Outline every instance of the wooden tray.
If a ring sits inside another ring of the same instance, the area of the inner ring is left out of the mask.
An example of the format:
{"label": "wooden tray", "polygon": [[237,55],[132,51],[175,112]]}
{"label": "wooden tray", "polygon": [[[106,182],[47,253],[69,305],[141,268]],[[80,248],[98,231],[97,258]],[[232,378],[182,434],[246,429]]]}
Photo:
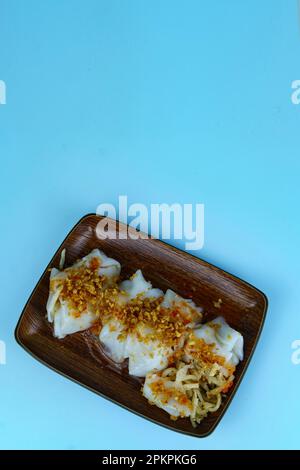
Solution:
{"label": "wooden tray", "polygon": [[[262,329],[267,307],[267,297],[254,287],[224,271],[206,262],[156,239],[112,239],[98,240],[95,229],[101,217],[91,214],[83,217],[70,232],[46,268],[25,306],[15,331],[15,336],[18,343],[38,360],[56,371],[108,399],[156,423],[176,431],[198,437],[204,437],[211,433],[219,422],[235,393],[250,361]],[[98,247],[121,263],[123,276],[128,276],[140,268],[146,279],[151,281],[153,285],[165,290],[169,287],[184,297],[192,297],[196,304],[203,307],[205,312],[204,322],[221,314],[232,327],[242,333],[245,342],[244,351],[245,357],[237,368],[234,385],[220,409],[208,416],[195,430],[188,419],[170,420],[169,415],[155,406],[150,405],[140,392],[141,382],[127,374],[126,370],[117,370],[105,358],[101,352],[97,339],[87,332],[77,333],[60,340],[53,337],[52,327],[45,318],[49,284],[49,267],[58,266],[61,250],[66,247],[66,266]],[[221,308],[216,308],[213,303],[222,298]],[[118,230],[122,232],[128,227],[120,223]]]}

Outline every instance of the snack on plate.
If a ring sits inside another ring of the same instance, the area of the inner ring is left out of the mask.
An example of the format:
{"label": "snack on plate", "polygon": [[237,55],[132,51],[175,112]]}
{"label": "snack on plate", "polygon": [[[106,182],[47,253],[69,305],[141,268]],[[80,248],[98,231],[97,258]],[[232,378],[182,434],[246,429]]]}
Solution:
{"label": "snack on plate", "polygon": [[221,316],[208,323],[202,324],[202,309],[189,299],[185,299],[169,289],[164,293],[145,279],[140,269],[128,279],[120,282],[121,267],[119,261],[108,257],[98,248],[68,268],[63,269],[65,252],[61,256],[60,269],[52,268],[50,275],[50,285],[47,306],[47,319],[53,326],[53,335],[61,339],[68,335],[92,328],[97,334],[106,354],[117,364],[128,359],[128,371],[130,375],[145,378],[142,393],[148,401],[169,413],[172,419],[189,417],[194,427],[209,413],[221,407],[222,399],[233,383],[235,367],[243,358],[243,338],[241,334],[229,326]]}

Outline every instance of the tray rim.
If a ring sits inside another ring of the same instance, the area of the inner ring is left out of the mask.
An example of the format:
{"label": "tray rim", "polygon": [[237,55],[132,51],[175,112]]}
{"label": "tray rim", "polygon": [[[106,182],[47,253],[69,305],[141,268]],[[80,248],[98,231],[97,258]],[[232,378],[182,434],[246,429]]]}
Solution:
{"label": "tray rim", "polygon": [[[29,355],[42,364],[55,372],[90,391],[138,416],[164,428],[182,434],[197,438],[205,438],[212,434],[224,416],[230,405],[243,379],[252,359],[263,330],[269,303],[267,295],[262,291],[248,282],[209,262],[190,253],[180,249],[160,239],[152,238],[155,243],[162,244],[173,251],[193,258],[194,261],[199,262],[215,269],[220,272],[225,274],[231,278],[237,280],[246,286],[257,292],[262,298],[264,302],[261,321],[252,349],[240,375],[235,384],[234,390],[223,407],[222,411],[209,430],[201,434],[197,434],[191,426],[191,431],[185,430],[177,429],[139,412],[122,403],[120,403],[109,396],[87,385],[64,372],[42,359],[35,353],[21,340],[19,331],[22,320],[25,315],[28,306],[43,277],[53,262],[56,256],[70,236],[82,222],[91,217],[99,217],[100,219],[104,217],[95,213],[88,213],[81,217],[78,221],[69,231],[57,249],[36,283],[27,300],[23,308],[14,331],[14,336],[17,344],[25,350]],[[129,226],[116,219],[116,222],[125,225]]]}

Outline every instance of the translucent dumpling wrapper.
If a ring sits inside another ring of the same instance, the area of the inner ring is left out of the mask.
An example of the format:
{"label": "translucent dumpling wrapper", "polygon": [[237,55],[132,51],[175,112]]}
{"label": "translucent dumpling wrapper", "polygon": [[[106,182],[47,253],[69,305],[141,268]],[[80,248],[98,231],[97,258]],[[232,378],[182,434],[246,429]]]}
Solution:
{"label": "translucent dumpling wrapper", "polygon": [[47,316],[48,321],[51,323],[54,321],[54,317],[58,307],[57,302],[59,301],[59,297],[63,288],[63,282],[65,278],[66,280],[67,274],[62,271],[62,272],[55,268],[52,268],[50,274],[50,285],[49,294],[46,306]]}
{"label": "translucent dumpling wrapper", "polygon": [[145,280],[141,270],[137,270],[131,277],[131,278],[120,283],[119,288],[121,292],[121,302],[127,302],[138,297],[136,296],[151,298],[155,299],[156,298],[163,297],[163,291],[157,288],[153,288],[151,282]]}
{"label": "translucent dumpling wrapper", "polygon": [[225,318],[219,316],[214,320],[194,329],[194,334],[196,338],[204,340],[205,344],[212,345],[212,351],[217,355],[223,357],[228,364],[235,366],[243,359],[243,337],[240,333],[229,326],[224,319]]}
{"label": "translucent dumpling wrapper", "polygon": [[105,352],[113,361],[117,363],[121,363],[128,357],[127,352],[126,346],[127,340],[127,335],[124,335],[124,327],[118,320],[111,318],[105,323],[100,332],[99,337],[100,342],[105,348]]}
{"label": "translucent dumpling wrapper", "polygon": [[118,280],[120,274],[121,268],[120,263],[116,260],[107,256],[104,252],[98,249],[93,249],[89,254],[78,261],[71,267],[76,268],[81,266],[85,266],[89,267],[91,262],[95,258],[99,260],[99,264],[98,275],[104,277],[106,282],[105,285],[109,285]]}
{"label": "translucent dumpling wrapper", "polygon": [[96,314],[88,307],[79,315],[75,315],[69,303],[66,299],[62,299],[61,296],[65,280],[68,278],[68,274],[75,271],[83,267],[89,268],[96,259],[99,265],[97,272],[100,278],[104,280],[104,286],[109,286],[117,280],[120,272],[120,266],[119,262],[106,256],[102,251],[95,249],[89,254],[64,271],[60,271],[55,268],[52,269],[50,275],[50,286],[49,295],[46,308],[48,321],[54,324],[54,337],[63,338],[67,335],[85,330],[91,327],[96,320]]}
{"label": "translucent dumpling wrapper", "polygon": [[181,387],[177,385],[174,381],[169,380],[167,377],[163,377],[155,373],[149,373],[146,377],[142,391],[145,398],[151,403],[162,409],[174,417],[189,417],[192,412],[192,404]]}
{"label": "translucent dumpling wrapper", "polygon": [[74,317],[74,315],[70,313],[67,303],[68,302],[62,301],[58,309],[55,313],[54,322],[54,336],[58,338],[63,338],[68,335],[70,335],[80,331],[83,331],[91,327],[95,321],[95,315],[90,311],[83,312],[79,317]]}
{"label": "translucent dumpling wrapper", "polygon": [[161,306],[170,309],[174,308],[179,311],[181,315],[185,318],[187,322],[191,323],[191,327],[202,319],[202,309],[196,306],[194,302],[190,299],[186,299],[180,296],[173,291],[168,289],[165,294]]}
{"label": "translucent dumpling wrapper", "polygon": [[[168,348],[160,344],[160,342],[150,337],[154,332],[143,325],[137,325],[136,330],[129,334],[125,333],[123,324],[118,320],[111,318],[104,325],[99,336],[100,341],[105,347],[105,351],[114,361],[119,363],[129,358],[128,365],[129,374],[141,377],[143,377],[151,370],[160,370],[166,367],[168,363],[168,358],[172,352],[171,348]],[[153,289],[152,284],[144,279],[142,272],[139,269],[130,279],[122,282],[119,287],[121,292],[119,299],[120,305],[132,301],[137,298],[146,298],[155,299],[163,297],[163,292],[159,289]]]}
{"label": "translucent dumpling wrapper", "polygon": [[128,369],[130,375],[141,377],[145,377],[148,372],[162,370],[168,366],[168,360],[172,353],[172,348],[167,347],[157,340],[153,338],[154,331],[151,329],[143,325],[139,325],[136,332],[128,336],[126,347],[127,355],[129,359]]}
{"label": "translucent dumpling wrapper", "polygon": [[124,327],[120,322],[114,319],[110,319],[102,328],[99,337],[100,342],[105,348],[105,352],[114,362],[121,363],[128,358],[128,371],[130,375],[141,377],[145,377],[148,372],[154,370],[161,370],[168,366],[168,359],[172,353],[172,349],[164,346],[158,341],[149,337],[153,331],[141,325],[137,326],[137,331],[129,334],[124,333]]}

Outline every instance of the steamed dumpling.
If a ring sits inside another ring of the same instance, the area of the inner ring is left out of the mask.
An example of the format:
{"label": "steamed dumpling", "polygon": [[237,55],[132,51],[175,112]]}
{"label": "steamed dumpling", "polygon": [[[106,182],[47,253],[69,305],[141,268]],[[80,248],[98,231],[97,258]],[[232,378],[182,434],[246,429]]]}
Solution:
{"label": "steamed dumpling", "polygon": [[121,268],[120,263],[116,260],[107,256],[104,252],[98,249],[93,249],[89,254],[78,261],[71,268],[76,268],[84,265],[85,266],[89,267],[93,259],[99,259],[99,267],[98,272],[99,276],[103,276],[106,280],[106,284],[110,284],[118,279],[120,274]]}
{"label": "steamed dumpling", "polygon": [[96,259],[99,265],[97,269],[99,277],[103,278],[105,282],[105,286],[112,284],[118,278],[120,271],[120,262],[106,256],[100,249],[95,249],[86,256],[64,271],[60,271],[55,268],[52,269],[50,275],[50,284],[49,295],[46,307],[48,321],[54,324],[54,337],[63,338],[67,335],[88,329],[92,326],[96,319],[95,314],[88,308],[79,315],[74,315],[67,300],[60,297],[63,289],[64,282],[67,278],[69,273],[82,267],[90,268]]}
{"label": "steamed dumpling", "polygon": [[127,334],[124,338],[124,328],[122,324],[118,320],[111,318],[105,323],[100,332],[99,336],[100,344],[104,345],[106,354],[114,361],[117,363],[121,363],[128,357],[127,352],[126,346],[127,340]]}
{"label": "steamed dumpling", "polygon": [[151,282],[145,280],[141,270],[140,269],[135,272],[131,278],[120,283],[120,291],[124,293],[126,297],[125,296],[126,301],[130,301],[138,296],[152,298],[158,298],[163,296],[163,291],[156,288],[152,288]]}
{"label": "steamed dumpling", "polygon": [[[141,325],[137,326],[137,330],[127,335],[124,331],[124,327],[121,322],[115,319],[109,319],[100,332],[99,339],[101,343],[105,346],[106,352],[113,360],[119,363],[128,358],[129,374],[141,377],[145,376],[149,370],[155,369],[159,370],[166,367],[168,360],[166,354],[170,354],[169,349],[161,346],[158,341],[153,340],[148,337],[152,332]],[[128,303],[138,297],[155,299],[163,296],[163,292],[159,289],[153,289],[152,284],[144,279],[142,272],[139,269],[131,278],[120,283],[119,287],[121,292],[119,299],[120,304]]]}
{"label": "steamed dumpling", "polygon": [[202,316],[202,309],[196,306],[192,300],[183,298],[170,289],[168,289],[165,294],[161,306],[167,308],[176,308],[185,319],[189,322],[193,323],[201,320]]}
{"label": "steamed dumpling", "polygon": [[49,294],[46,306],[47,316],[48,320],[51,324],[54,320],[55,313],[57,309],[57,303],[59,299],[60,294],[63,288],[63,281],[68,275],[64,272],[60,272],[57,268],[52,268],[50,274],[50,285]]}
{"label": "steamed dumpling", "polygon": [[129,335],[127,340],[126,349],[129,360],[128,369],[130,375],[134,375],[140,377],[145,377],[148,372],[156,370],[157,371],[164,369],[168,366],[168,359],[172,353],[172,349],[161,344],[158,340],[152,339],[153,330],[143,325],[139,325],[136,332]]}
{"label": "steamed dumpling", "polygon": [[58,338],[63,338],[68,335],[81,331],[88,329],[92,326],[96,319],[95,315],[90,311],[86,311],[82,313],[79,317],[74,317],[74,315],[70,313],[67,302],[65,301],[61,301],[59,306],[55,313],[54,320],[54,336]]}
{"label": "steamed dumpling", "polygon": [[224,357],[227,363],[236,366],[243,358],[243,337],[240,333],[229,326],[224,319],[225,318],[219,316],[212,321],[194,329],[194,334],[196,338],[204,340],[206,344],[213,345],[213,352],[218,355]]}

